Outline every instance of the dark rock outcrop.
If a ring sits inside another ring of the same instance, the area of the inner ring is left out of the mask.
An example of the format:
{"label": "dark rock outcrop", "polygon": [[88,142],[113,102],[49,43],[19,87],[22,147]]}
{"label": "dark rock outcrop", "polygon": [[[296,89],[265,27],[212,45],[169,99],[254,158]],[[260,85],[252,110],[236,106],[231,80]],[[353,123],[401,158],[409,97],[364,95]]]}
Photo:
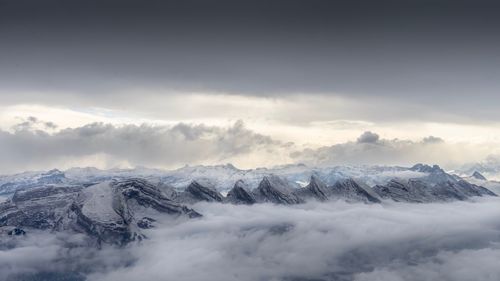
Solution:
{"label": "dark rock outcrop", "polygon": [[0,227],[5,226],[10,226],[26,228],[47,229],[53,229],[69,207],[76,198],[81,190],[81,188],[71,187],[60,187],[48,186],[46,187],[36,188],[24,191],[17,191],[14,195],[11,200],[0,204]]}
{"label": "dark rock outcrop", "polygon": [[473,184],[470,183],[464,180],[460,180],[455,184],[460,187],[459,189],[462,193],[468,197],[479,196],[497,196],[496,194],[484,187]]}
{"label": "dark rock outcrop", "polygon": [[410,170],[425,173],[444,173],[444,170],[443,170],[437,165],[430,166],[430,165],[423,164],[419,163],[410,168]]}
{"label": "dark rock outcrop", "polygon": [[249,190],[248,188],[242,180],[238,180],[235,184],[233,188],[228,192],[227,197],[226,196],[228,202],[235,204],[246,204],[250,205],[256,203],[256,200],[254,196]]}
{"label": "dark rock outcrop", "polygon": [[293,192],[299,197],[305,199],[312,199],[310,198],[320,201],[325,201],[329,200],[329,197],[330,191],[326,185],[326,184],[321,181],[317,176],[313,175],[310,180],[309,184],[306,187],[297,189],[297,190]]}
{"label": "dark rock outcrop", "polygon": [[202,201],[209,202],[222,202],[224,197],[213,187],[209,183],[205,183],[197,181],[192,181],[186,189],[178,195],[176,200],[183,203],[194,203]]}
{"label": "dark rock outcrop", "polygon": [[[127,212],[126,206],[120,206],[119,203],[130,203],[130,201],[135,201],[135,203],[144,208],[151,208],[159,212],[174,215],[186,215],[191,218],[200,217],[201,215],[193,210],[174,202],[165,196],[157,187],[142,179],[131,179],[118,182],[112,184],[113,191],[116,195],[115,197],[114,206],[119,213]],[[119,195],[121,194],[125,202],[121,202]]]}
{"label": "dark rock outcrop", "polygon": [[277,204],[285,204],[287,205],[303,203],[305,201],[293,193],[294,189],[289,186],[287,182],[280,178],[274,175],[270,176],[265,176],[259,185],[257,189],[253,192],[258,202],[269,202]]}
{"label": "dark rock outcrop", "polygon": [[391,180],[387,185],[378,185],[374,187],[375,192],[385,199],[391,199],[397,202],[411,202],[415,203],[438,202],[461,200],[465,200],[471,197],[478,196],[496,196],[494,193],[483,187],[475,185],[463,180],[458,180],[435,183],[431,182],[424,182],[425,178],[421,179],[411,179],[406,181],[400,180]]}
{"label": "dark rock outcrop", "polygon": [[454,182],[458,180],[454,176],[447,173],[443,170],[440,166],[436,165],[431,166],[422,164],[418,164],[410,168],[410,170],[427,174],[427,176],[420,178],[419,179],[427,183],[428,185],[429,183],[436,184],[442,184],[446,183],[450,181]]}
{"label": "dark rock outcrop", "polygon": [[330,191],[330,199],[341,199],[350,202],[378,203],[381,202],[376,193],[372,191],[370,187],[364,187],[359,184],[354,180],[350,178],[338,181],[337,181],[333,186],[329,187]]}
{"label": "dark rock outcrop", "polygon": [[432,201],[433,196],[428,189],[426,184],[419,180],[409,180],[406,182],[399,180],[393,179],[385,185],[378,185],[373,188],[376,193],[383,199],[391,199],[397,202],[403,202],[422,203]]}
{"label": "dark rock outcrop", "polygon": [[473,178],[480,180],[486,181],[488,179],[482,175],[482,174],[477,171],[475,171],[472,175]]}
{"label": "dark rock outcrop", "polygon": [[173,216],[184,216],[188,218],[201,217],[199,213],[167,198],[157,187],[141,179],[127,179],[129,180],[105,182],[85,188],[65,187],[55,187],[51,186],[16,192],[12,199],[0,204],[0,227],[13,227],[26,230],[31,228],[35,229],[57,231],[70,231],[84,233],[97,242],[123,245],[131,241],[145,238],[140,229],[153,228],[156,221],[155,216],[166,214]]}

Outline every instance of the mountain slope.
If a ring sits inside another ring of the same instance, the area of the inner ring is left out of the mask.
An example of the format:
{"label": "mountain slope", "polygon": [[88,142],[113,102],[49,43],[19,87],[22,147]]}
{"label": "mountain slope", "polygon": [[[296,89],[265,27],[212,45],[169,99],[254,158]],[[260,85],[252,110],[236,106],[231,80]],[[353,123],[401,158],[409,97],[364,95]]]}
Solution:
{"label": "mountain slope", "polygon": [[252,192],[250,192],[247,185],[242,180],[238,180],[235,184],[233,188],[228,192],[227,197],[227,201],[234,204],[246,204],[250,205],[256,203],[256,201],[255,197]]}
{"label": "mountain slope", "polygon": [[16,192],[11,200],[0,204],[0,229],[17,228],[29,233],[31,229],[35,229],[59,231],[72,231],[86,234],[98,243],[108,243],[122,245],[134,240],[141,239],[145,237],[141,229],[153,227],[155,222],[165,214],[176,217],[183,216],[190,218],[202,216],[193,210],[169,199],[155,186],[142,179],[127,179],[129,180],[104,182],[87,188],[77,187],[55,187],[51,186]]}
{"label": "mountain slope", "polygon": [[286,204],[286,205],[303,203],[305,201],[299,197],[293,192],[294,190],[286,181],[274,175],[265,176],[260,183],[257,189],[254,190],[254,196],[256,197],[258,202],[269,202],[277,204]]}

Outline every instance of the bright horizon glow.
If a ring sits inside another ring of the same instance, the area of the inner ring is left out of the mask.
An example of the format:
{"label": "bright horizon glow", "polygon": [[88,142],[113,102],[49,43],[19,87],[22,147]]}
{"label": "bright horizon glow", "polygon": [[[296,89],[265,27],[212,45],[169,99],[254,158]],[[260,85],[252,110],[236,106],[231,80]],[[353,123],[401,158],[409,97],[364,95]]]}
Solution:
{"label": "bright horizon glow", "polygon": [[[117,152],[108,153],[107,148],[95,148],[77,155],[67,155],[59,151],[50,162],[50,167],[63,169],[78,166],[94,166],[102,169],[143,166],[165,169],[179,168],[186,164],[195,165],[199,164],[210,165],[232,163],[245,169],[311,161],[311,158],[295,158],[290,156],[298,151],[314,150],[334,146],[340,147],[354,143],[363,132],[369,131],[377,134],[381,140],[391,144],[393,153],[400,154],[388,159],[382,157],[378,164],[375,158],[385,155],[376,153],[365,157],[354,152],[352,159],[345,155],[333,160],[332,164],[369,164],[392,165],[410,164],[418,162],[435,163],[451,169],[468,163],[479,162],[492,155],[500,154],[500,126],[493,122],[450,122],[446,120],[417,120],[411,117],[400,120],[381,118],[369,112],[377,107],[367,105],[364,100],[357,101],[333,96],[315,95],[304,95],[265,97],[219,94],[183,94],[161,95],[155,92],[148,92],[144,94],[134,93],[128,107],[119,102],[115,105],[96,101],[78,106],[72,102],[62,102],[58,105],[25,103],[2,105],[0,113],[0,129],[9,134],[19,134],[19,125],[32,117],[36,117],[37,123],[30,124],[29,131],[38,130],[45,132],[50,136],[56,136],[67,129],[74,130],[95,123],[109,124],[117,128],[124,128],[131,125],[138,127],[145,126],[156,128],[173,128],[180,123],[191,127],[208,126],[218,130],[227,130],[240,121],[248,132],[268,138],[275,143],[264,144],[253,143],[249,151],[228,151],[221,147],[217,148],[217,139],[210,135],[202,137],[210,139],[214,146],[204,152],[211,154],[199,158],[189,155],[185,157],[192,160],[175,163],[166,159],[164,163],[158,160],[151,162],[141,158],[139,162]],[[441,139],[439,146],[432,150],[427,147],[417,147],[417,143],[430,136]],[[44,168],[38,164],[27,163],[24,170]],[[7,173],[22,171],[21,167],[2,171]],[[45,127],[45,122],[51,122],[58,127]],[[414,147],[401,148],[408,145],[404,142],[415,143]],[[161,147],[162,150],[177,149],[173,147]],[[159,146],[163,140],[157,139]],[[370,155],[369,152],[358,153]],[[144,100],[136,101],[143,96]],[[161,153],[172,154],[167,151]]]}

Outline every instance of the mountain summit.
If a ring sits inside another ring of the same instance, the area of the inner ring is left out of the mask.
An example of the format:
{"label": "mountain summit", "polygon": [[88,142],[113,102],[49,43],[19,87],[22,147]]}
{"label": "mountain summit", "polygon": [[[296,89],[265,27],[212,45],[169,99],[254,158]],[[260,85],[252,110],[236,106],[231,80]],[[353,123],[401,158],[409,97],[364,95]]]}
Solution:
{"label": "mountain summit", "polygon": [[488,179],[482,175],[482,174],[477,171],[475,171],[472,175],[473,178],[480,180],[486,181]]}
{"label": "mountain summit", "polygon": [[[444,202],[497,195],[481,185],[490,182],[477,172],[469,180],[447,173],[437,165],[432,166],[419,164],[409,168],[370,168],[365,170],[342,167],[315,169],[294,166],[271,169],[240,172],[235,173],[231,167],[217,167],[217,175],[220,179],[209,176],[213,168],[196,167],[196,175],[203,174],[204,178],[193,177],[192,173],[183,173],[150,174],[146,177],[127,177],[111,179],[99,170],[99,177],[92,176],[93,170],[88,170],[85,177],[69,178],[62,172],[55,170],[39,173],[22,173],[19,178],[12,176],[3,178],[3,185],[9,191],[15,190],[8,200],[0,204],[0,233],[17,233],[29,235],[33,230],[60,231],[68,231],[85,234],[99,245],[103,243],[123,245],[146,237],[144,229],[155,227],[164,216],[176,218],[195,218],[203,215],[195,211],[199,203],[250,205],[260,203],[288,205],[301,204],[311,200],[324,202],[340,200],[352,203],[362,203],[379,204],[387,200],[414,203]],[[362,180],[364,176],[369,175],[371,180],[378,173],[385,176],[376,179],[377,184],[371,186]],[[220,186],[236,178],[226,197],[224,192],[220,192]],[[170,182],[186,183],[185,187],[171,186]],[[394,176],[385,181],[388,170]]]}

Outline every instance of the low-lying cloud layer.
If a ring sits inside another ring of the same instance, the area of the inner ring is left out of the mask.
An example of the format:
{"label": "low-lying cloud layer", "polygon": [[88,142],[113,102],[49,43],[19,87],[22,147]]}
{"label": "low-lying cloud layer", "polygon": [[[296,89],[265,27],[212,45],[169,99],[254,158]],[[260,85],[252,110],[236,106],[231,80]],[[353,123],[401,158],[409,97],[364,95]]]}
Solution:
{"label": "low-lying cloud layer", "polygon": [[[0,271],[2,275],[24,272],[39,272],[44,269],[60,273],[68,270],[83,271],[83,275],[74,275],[74,280],[82,280],[85,274],[89,280],[115,281],[140,280],[215,280],[219,281],[230,280],[254,281],[261,280],[388,280],[392,281],[411,280],[495,281],[500,279],[500,269],[497,262],[500,257],[500,203],[497,198],[472,202],[461,202],[438,204],[389,204],[377,205],[349,204],[340,202],[314,203],[293,207],[262,204],[251,206],[239,206],[220,204],[199,204],[194,207],[204,214],[204,218],[177,223],[169,223],[148,232],[149,239],[138,245],[133,245],[124,249],[107,248],[98,251],[75,247],[70,249],[62,244],[63,239],[56,239],[53,234],[40,240],[29,235],[17,248],[0,251]],[[78,237],[65,237],[65,244],[71,239],[74,246],[80,243]]]}

